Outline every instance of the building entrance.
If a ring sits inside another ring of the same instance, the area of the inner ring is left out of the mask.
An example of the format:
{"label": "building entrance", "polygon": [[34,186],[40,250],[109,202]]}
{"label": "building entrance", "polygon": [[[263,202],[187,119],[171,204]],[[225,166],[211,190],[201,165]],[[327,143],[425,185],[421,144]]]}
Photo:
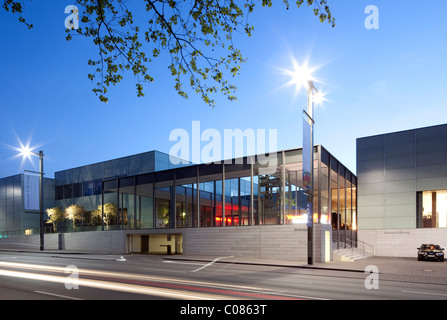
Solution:
{"label": "building entrance", "polygon": [[152,254],[158,254],[162,255],[171,254],[182,254],[183,249],[182,236],[181,234],[133,234],[128,236],[128,247],[127,249],[129,253]]}

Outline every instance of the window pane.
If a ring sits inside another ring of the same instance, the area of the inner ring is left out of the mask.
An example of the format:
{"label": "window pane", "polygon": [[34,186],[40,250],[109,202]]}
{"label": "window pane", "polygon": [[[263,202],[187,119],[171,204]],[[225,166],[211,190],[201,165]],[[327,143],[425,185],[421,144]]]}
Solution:
{"label": "window pane", "polygon": [[214,184],[213,180],[208,182],[200,183],[199,187],[200,193],[200,227],[209,227],[213,226],[214,214]]}
{"label": "window pane", "polygon": [[347,181],[346,182],[346,225],[348,230],[350,230],[352,227],[352,195],[351,197],[352,187],[351,182]]}
{"label": "window pane", "polygon": [[238,179],[226,179],[225,182],[225,222],[227,226],[239,225],[240,220],[239,219],[239,200],[238,202],[239,188]]}
{"label": "window pane", "polygon": [[98,179],[93,181],[93,194],[98,195],[102,193],[102,179]]}
{"label": "window pane", "polygon": [[352,228],[353,230],[357,230],[357,190],[357,189],[353,182],[352,187]]}
{"label": "window pane", "polygon": [[442,191],[437,191],[436,201],[437,221],[437,227],[440,228],[446,228],[447,226],[447,190],[440,190]]}
{"label": "window pane", "polygon": [[331,160],[331,183],[330,181],[331,187],[330,185],[331,193],[331,207],[332,215],[331,213],[332,229],[334,230],[338,230],[340,225],[340,217],[338,205],[339,205],[338,198],[338,184],[337,163]]}
{"label": "window pane", "polygon": [[307,224],[308,220],[307,211],[307,196],[302,188],[300,188],[300,179],[303,171],[297,170],[298,164],[287,164],[286,167],[285,197],[286,211],[286,215],[285,224]]}
{"label": "window pane", "polygon": [[82,183],[74,183],[73,186],[73,196],[74,198],[81,197],[83,195],[82,192]]}
{"label": "window pane", "polygon": [[439,190],[437,191],[424,191],[422,194],[422,228],[447,228],[447,190]]}
{"label": "window pane", "polygon": [[55,200],[62,200],[63,198],[63,186],[56,186],[55,189]]}
{"label": "window pane", "polygon": [[155,191],[156,215],[156,228],[170,228],[171,201],[171,194],[173,186],[158,186],[158,183],[156,183]]}
{"label": "window pane", "polygon": [[257,218],[260,224],[280,224],[280,215],[281,211],[280,198],[280,185],[281,187],[280,173],[276,173],[271,175],[261,175],[257,174],[258,180],[258,199]]}
{"label": "window pane", "polygon": [[71,184],[69,185],[64,185],[64,199],[71,199],[73,196],[72,190],[72,186]]}
{"label": "window pane", "polygon": [[321,187],[320,193],[321,199],[320,219],[320,223],[325,224],[330,224],[329,205],[329,188],[328,184],[329,170],[328,166],[323,162],[321,162],[321,174],[320,189]]}
{"label": "window pane", "polygon": [[84,181],[84,186],[83,195],[85,196],[89,196],[93,195],[93,181],[86,181],[85,183]]}
{"label": "window pane", "polygon": [[143,184],[137,185],[137,229],[154,228],[153,213],[153,183]]}
{"label": "window pane", "polygon": [[[186,183],[183,180],[182,185],[178,185],[176,188],[176,227],[191,227],[195,226],[195,221],[197,204],[196,187],[195,189],[196,184],[192,183]],[[202,201],[202,199],[199,200]]]}

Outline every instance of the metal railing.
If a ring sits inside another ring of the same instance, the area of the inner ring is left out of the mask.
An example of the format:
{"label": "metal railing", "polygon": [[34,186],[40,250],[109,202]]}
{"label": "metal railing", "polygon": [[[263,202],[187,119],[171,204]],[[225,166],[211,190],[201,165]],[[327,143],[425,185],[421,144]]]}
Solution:
{"label": "metal railing", "polygon": [[362,251],[364,256],[369,255],[374,255],[374,247],[371,245],[361,241],[357,240],[356,239],[355,244],[351,239],[347,238],[347,245],[349,242],[349,245],[353,251],[354,248],[356,248]]}
{"label": "metal railing", "polygon": [[333,245],[334,249],[350,249],[353,251],[357,249],[363,252],[365,256],[368,255],[374,255],[374,247],[371,245],[362,241],[358,240],[357,231],[351,230],[332,230],[332,237]]}

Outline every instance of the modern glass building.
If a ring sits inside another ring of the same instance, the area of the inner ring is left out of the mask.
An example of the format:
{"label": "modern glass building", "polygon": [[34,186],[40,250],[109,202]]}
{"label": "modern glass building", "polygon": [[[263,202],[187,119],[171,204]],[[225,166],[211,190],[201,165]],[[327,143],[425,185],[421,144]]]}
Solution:
{"label": "modern glass building", "polygon": [[[322,146],[314,146],[314,191],[312,196],[313,214],[309,217],[310,196],[304,188],[303,175],[302,149],[285,150],[269,154],[270,160],[267,165],[256,156],[233,159],[211,164],[172,164],[169,155],[154,151],[58,172],[53,179],[45,179],[45,207],[54,206],[65,212],[73,205],[82,212],[70,221],[62,221],[57,225],[47,225],[46,237],[57,240],[57,233],[69,233],[72,240],[65,242],[67,249],[77,250],[106,248],[108,253],[176,253],[222,255],[243,255],[264,258],[306,260],[310,237],[313,242],[316,261],[330,261],[331,249],[359,245],[375,255],[415,257],[416,248],[423,243],[436,243],[447,249],[447,124],[377,135],[357,139],[357,177]],[[24,211],[24,174],[0,179],[0,237],[38,234],[38,214]],[[306,224],[310,218],[313,223],[313,238]],[[59,248],[56,240],[52,247]]]}
{"label": "modern glass building", "polygon": [[[149,231],[154,230],[172,233],[179,229],[188,228],[213,228],[273,225],[306,225],[308,218],[308,203],[311,199],[303,188],[302,173],[302,149],[292,149],[269,155],[275,158],[275,168],[266,174],[266,166],[261,164],[255,157],[246,157],[217,163],[195,165],[150,173],[104,180],[102,186],[102,230],[115,229]],[[357,178],[322,146],[315,146],[314,151],[314,184],[313,223],[325,225],[334,232],[332,239],[337,247],[355,243],[357,224]]]}
{"label": "modern glass building", "polygon": [[[357,171],[359,182],[358,189],[359,205],[358,203],[360,239],[375,248],[375,254],[382,255],[393,255],[416,256],[416,248],[423,243],[437,243],[447,248],[447,124],[371,136],[357,139]],[[399,247],[397,253],[394,247]]]}
{"label": "modern glass building", "polygon": [[[217,163],[184,165],[176,158],[173,165],[168,154],[154,151],[57,172],[45,192],[52,192],[52,199],[45,201],[45,209],[52,208],[65,213],[64,219],[46,225],[45,248],[118,253],[170,253],[243,255],[261,258],[275,258],[307,261],[309,240],[307,223],[310,219],[313,223],[313,249],[316,262],[331,260],[331,249],[356,244],[357,235],[357,178],[322,146],[314,146],[314,173],[313,214],[310,218],[308,207],[312,196],[303,188],[302,149],[287,150],[269,154],[227,160]],[[0,218],[3,203],[9,213],[10,193],[17,188],[19,193],[17,203],[23,203],[19,176],[10,179],[14,185],[0,186]],[[38,235],[38,214],[36,221],[24,227],[32,230],[27,233],[21,232],[17,234]],[[15,215],[25,222],[26,218],[22,204]],[[7,232],[10,224],[0,221]],[[25,225],[14,225],[19,230]],[[31,245],[36,242],[25,240]]]}

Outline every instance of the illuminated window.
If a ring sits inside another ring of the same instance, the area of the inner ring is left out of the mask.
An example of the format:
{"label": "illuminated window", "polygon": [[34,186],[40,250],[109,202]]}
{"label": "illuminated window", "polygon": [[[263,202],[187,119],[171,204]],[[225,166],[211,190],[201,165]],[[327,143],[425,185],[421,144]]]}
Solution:
{"label": "illuminated window", "polygon": [[422,221],[421,228],[447,228],[447,190],[439,190],[437,191],[426,191],[422,192]]}

